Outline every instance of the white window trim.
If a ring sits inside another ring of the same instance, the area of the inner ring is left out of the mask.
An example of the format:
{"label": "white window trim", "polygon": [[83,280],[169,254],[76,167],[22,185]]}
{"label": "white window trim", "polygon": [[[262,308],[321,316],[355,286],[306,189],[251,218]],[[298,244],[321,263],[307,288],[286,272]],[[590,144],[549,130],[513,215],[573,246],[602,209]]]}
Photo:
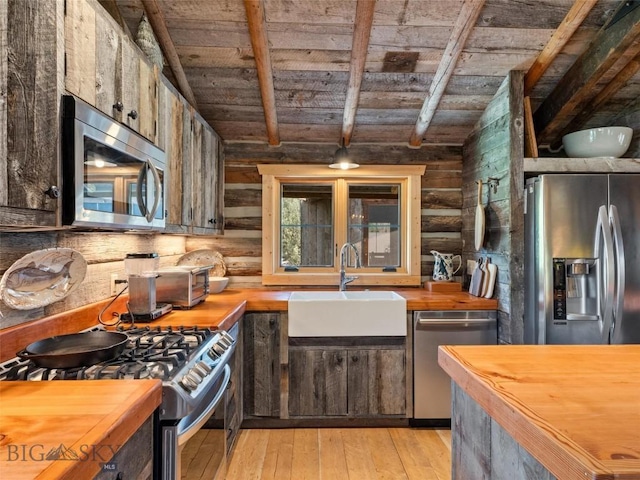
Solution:
{"label": "white window trim", "polygon": [[[262,178],[262,285],[278,285],[337,286],[339,281],[339,258],[335,259],[333,268],[318,269],[312,273],[302,272],[286,272],[279,265],[279,249],[277,243],[279,236],[280,182],[301,179],[313,180],[332,179],[382,179],[401,182],[407,190],[402,195],[402,208],[407,210],[402,220],[406,223],[406,235],[404,249],[406,270],[395,272],[368,272],[364,269],[348,269],[349,273],[359,277],[349,286],[415,286],[421,284],[421,178],[425,170],[425,165],[399,165],[365,166],[352,170],[333,170],[323,165],[288,165],[260,164],[256,166]],[[345,228],[336,224],[336,229]],[[346,207],[335,205],[337,209]],[[338,252],[334,252],[337,258]]]}

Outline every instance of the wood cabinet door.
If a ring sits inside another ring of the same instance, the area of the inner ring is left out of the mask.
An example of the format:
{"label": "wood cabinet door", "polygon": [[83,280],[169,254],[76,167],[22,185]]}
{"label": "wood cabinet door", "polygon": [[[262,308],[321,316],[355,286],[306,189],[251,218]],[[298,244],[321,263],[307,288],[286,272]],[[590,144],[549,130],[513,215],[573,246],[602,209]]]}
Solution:
{"label": "wood cabinet door", "polygon": [[247,313],[242,320],[243,354],[243,400],[245,416],[274,417],[279,418],[281,409],[280,403],[280,313]]}
{"label": "wood cabinet door", "polygon": [[338,416],[347,415],[347,351],[340,349],[313,349],[306,347],[290,347],[289,352],[289,416]]}
{"label": "wood cabinet door", "polygon": [[193,134],[194,150],[192,154],[192,187],[193,233],[200,234],[211,233],[218,229],[217,209],[218,169],[220,154],[220,142],[217,135],[201,116],[194,112],[193,119]]}
{"label": "wood cabinet door", "polygon": [[112,17],[95,1],[83,1],[81,2],[67,2],[65,22],[65,53],[66,69],[65,86],[67,91],[76,96],[139,133],[154,143],[157,141],[158,104],[158,71],[146,58],[133,41],[129,39]]}
{"label": "wood cabinet door", "polygon": [[405,353],[404,349],[350,349],[347,354],[348,358],[348,415],[361,416],[394,415],[404,415],[406,411],[406,390]]}
{"label": "wood cabinet door", "polygon": [[3,57],[0,61],[0,225],[56,227],[59,201],[52,186],[59,189],[59,108],[63,70],[59,60],[63,45],[59,42],[57,20],[62,13],[63,6],[61,2],[39,2],[29,3],[4,1],[0,7],[0,47]]}

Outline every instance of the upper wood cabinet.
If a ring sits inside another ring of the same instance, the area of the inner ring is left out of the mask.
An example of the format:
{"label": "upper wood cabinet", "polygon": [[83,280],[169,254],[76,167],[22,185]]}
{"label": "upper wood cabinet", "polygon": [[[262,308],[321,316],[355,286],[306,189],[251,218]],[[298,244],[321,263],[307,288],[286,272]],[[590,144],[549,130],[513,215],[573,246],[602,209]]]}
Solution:
{"label": "upper wood cabinet", "polygon": [[109,15],[93,0],[67,3],[65,21],[65,86],[68,92],[82,99],[118,121],[123,123],[153,142],[157,142],[158,102],[158,72]]}
{"label": "upper wood cabinet", "polygon": [[36,2],[28,8],[21,2],[4,2],[0,3],[0,98],[0,231],[36,227],[54,228],[58,224],[59,192],[60,183],[58,130],[59,120],[59,101],[63,88],[63,65],[60,60],[64,47],[58,32],[58,18],[62,18],[63,2]]}
{"label": "upper wood cabinet", "polygon": [[220,190],[223,186],[220,172],[222,168],[220,155],[221,151],[221,142],[217,134],[174,88],[166,79],[161,79],[159,86],[159,107],[162,113],[158,128],[158,145],[165,151],[169,169],[169,201],[167,207],[167,232],[202,235],[218,233],[222,230],[222,202],[220,198]]}

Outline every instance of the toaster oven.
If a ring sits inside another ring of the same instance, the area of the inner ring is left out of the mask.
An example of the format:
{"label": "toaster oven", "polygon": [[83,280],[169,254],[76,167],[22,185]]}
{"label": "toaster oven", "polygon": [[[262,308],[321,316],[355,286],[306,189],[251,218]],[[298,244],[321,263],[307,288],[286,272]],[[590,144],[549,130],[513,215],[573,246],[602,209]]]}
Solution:
{"label": "toaster oven", "polygon": [[173,267],[165,267],[157,270],[156,287],[156,299],[158,302],[171,304],[175,309],[188,309],[205,300],[209,292],[209,272],[212,266],[175,266]]}

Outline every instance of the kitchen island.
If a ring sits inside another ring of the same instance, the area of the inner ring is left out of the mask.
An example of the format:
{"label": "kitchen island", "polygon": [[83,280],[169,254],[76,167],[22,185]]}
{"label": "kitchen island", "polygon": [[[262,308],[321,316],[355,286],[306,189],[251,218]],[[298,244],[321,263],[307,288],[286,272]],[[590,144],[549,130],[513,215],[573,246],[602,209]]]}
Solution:
{"label": "kitchen island", "polygon": [[439,364],[453,379],[452,458],[452,479],[471,480],[480,478],[503,479],[640,479],[640,345],[567,346],[521,346],[441,346],[439,352]]}
{"label": "kitchen island", "polygon": [[[112,380],[86,380],[81,382],[72,381],[33,382],[7,381],[0,384],[0,478],[6,479],[61,478],[70,479],[93,478],[98,475],[108,473],[115,479],[117,472],[124,473],[123,478],[152,478],[151,452],[152,430],[151,418],[154,411],[161,403],[162,393],[160,380],[120,380],[116,383]],[[130,448],[122,448],[129,442]]]}

